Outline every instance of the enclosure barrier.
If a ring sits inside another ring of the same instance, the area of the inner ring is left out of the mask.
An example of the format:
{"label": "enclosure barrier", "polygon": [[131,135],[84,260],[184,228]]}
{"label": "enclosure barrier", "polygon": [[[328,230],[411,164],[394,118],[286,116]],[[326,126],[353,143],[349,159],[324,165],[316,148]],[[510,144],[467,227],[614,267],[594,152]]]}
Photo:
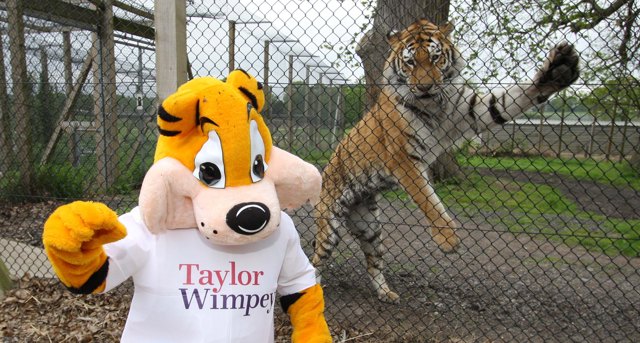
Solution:
{"label": "enclosure barrier", "polygon": [[[215,2],[187,0],[186,9],[187,78],[210,75],[221,78],[239,67],[262,80],[268,103],[263,113],[276,144],[325,170],[335,149],[367,112],[381,87],[381,67],[388,52],[387,32],[405,28],[421,16],[439,24],[454,21],[453,40],[467,63],[456,83],[468,86],[480,95],[518,85],[529,85],[551,47],[564,40],[573,44],[580,57],[580,78],[571,86],[510,122],[464,140],[442,153],[430,173],[436,181],[434,190],[457,224],[460,244],[455,252],[445,253],[431,237],[432,224],[408,194],[398,187],[381,193],[377,203],[381,215],[352,220],[357,228],[381,227],[383,274],[400,299],[395,303],[380,301],[367,272],[366,260],[358,239],[345,229],[338,230],[340,240],[321,272],[328,324],[335,342],[569,342],[640,342],[640,147],[637,19],[634,1],[621,1],[602,7],[594,2],[553,5],[548,1],[529,3],[490,1],[237,1]],[[53,275],[41,248],[43,222],[55,207],[77,199],[101,201],[122,214],[136,206],[141,181],[152,162],[157,135],[156,122],[159,58],[155,39],[164,22],[155,22],[154,1],[82,0],[0,0],[0,257],[11,273],[16,288],[0,300],[0,338],[3,342],[86,339],[117,342],[133,288],[126,285],[104,296],[78,298],[52,294],[66,294]],[[308,257],[313,258],[318,215],[310,204],[292,214]],[[287,317],[277,310],[276,341],[288,342],[290,329]],[[177,6],[179,2],[156,1],[161,6]],[[454,93],[442,101],[455,101]]]}

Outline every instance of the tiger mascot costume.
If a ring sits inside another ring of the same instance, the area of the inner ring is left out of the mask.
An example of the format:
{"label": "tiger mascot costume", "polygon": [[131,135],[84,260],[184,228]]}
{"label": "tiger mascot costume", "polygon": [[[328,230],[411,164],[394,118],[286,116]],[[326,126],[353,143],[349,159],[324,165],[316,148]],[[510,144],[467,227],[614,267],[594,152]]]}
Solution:
{"label": "tiger mascot costume", "polygon": [[368,274],[380,300],[387,302],[397,302],[400,298],[388,285],[383,274],[381,227],[377,218],[380,211],[377,203],[381,192],[399,185],[419,207],[430,223],[432,237],[441,250],[448,253],[455,250],[459,243],[455,223],[436,194],[429,180],[428,169],[440,154],[460,142],[512,119],[533,106],[544,102],[551,96],[572,84],[579,77],[578,56],[572,45],[563,43],[554,47],[531,83],[519,83],[505,90],[495,90],[483,95],[455,80],[464,66],[464,61],[450,39],[453,27],[450,23],[438,26],[422,18],[402,31],[391,33],[387,36],[391,49],[383,71],[383,87],[376,103],[338,145],[323,173],[323,186],[315,214],[317,226],[313,263],[320,271],[339,240],[339,228],[346,227],[357,238],[366,257]]}
{"label": "tiger mascot costume", "polygon": [[323,290],[316,282],[315,270],[301,248],[298,234],[291,219],[280,208],[294,208],[318,197],[321,183],[320,174],[315,167],[272,145],[270,133],[259,112],[265,103],[261,83],[244,71],[237,70],[230,73],[225,83],[211,77],[197,78],[186,83],[164,101],[158,110],[159,137],[153,164],[145,176],[139,196],[139,206],[119,217],[104,204],[92,202],[76,202],[59,207],[45,222],[43,241],[48,258],[63,284],[76,293],[99,293],[109,291],[132,276],[135,288],[131,306],[121,342],[274,342],[274,303],[276,294],[282,295],[280,301],[293,326],[292,341],[300,343],[315,342],[319,343],[332,342],[324,316]]}

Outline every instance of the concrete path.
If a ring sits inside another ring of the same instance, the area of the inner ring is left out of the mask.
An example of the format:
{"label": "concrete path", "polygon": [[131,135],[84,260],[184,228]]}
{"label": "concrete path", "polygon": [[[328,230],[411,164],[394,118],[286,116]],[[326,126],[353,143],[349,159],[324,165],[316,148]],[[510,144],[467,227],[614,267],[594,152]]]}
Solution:
{"label": "concrete path", "polygon": [[0,238],[0,256],[9,270],[13,278],[20,278],[26,274],[38,277],[54,278],[55,275],[48,261],[43,249],[21,243]]}

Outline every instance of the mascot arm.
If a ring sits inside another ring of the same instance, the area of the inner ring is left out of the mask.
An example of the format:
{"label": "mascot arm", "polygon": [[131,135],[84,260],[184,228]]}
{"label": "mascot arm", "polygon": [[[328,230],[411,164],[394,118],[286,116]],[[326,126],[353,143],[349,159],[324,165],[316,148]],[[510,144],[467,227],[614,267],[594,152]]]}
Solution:
{"label": "mascot arm", "polygon": [[333,342],[324,315],[324,300],[321,285],[317,284],[300,292],[281,297],[281,304],[285,312],[289,314],[293,329],[292,338],[292,343],[300,343],[304,342],[317,343],[324,343]]}
{"label": "mascot arm", "polygon": [[77,201],[57,208],[45,222],[43,234],[43,242],[47,256],[62,283],[75,293],[98,293],[103,291],[105,287],[108,269],[108,258],[103,248],[104,244],[120,240],[126,236],[126,229],[118,220],[116,213],[102,203]]}
{"label": "mascot arm", "polygon": [[291,218],[283,212],[280,228],[281,234],[288,236],[288,242],[284,259],[284,263],[281,269],[278,281],[278,293],[282,295],[280,301],[284,312],[289,314],[291,324],[293,328],[292,343],[320,343],[331,342],[331,336],[324,315],[324,301],[322,288],[316,281],[316,272],[303,250],[300,241],[300,237]]}

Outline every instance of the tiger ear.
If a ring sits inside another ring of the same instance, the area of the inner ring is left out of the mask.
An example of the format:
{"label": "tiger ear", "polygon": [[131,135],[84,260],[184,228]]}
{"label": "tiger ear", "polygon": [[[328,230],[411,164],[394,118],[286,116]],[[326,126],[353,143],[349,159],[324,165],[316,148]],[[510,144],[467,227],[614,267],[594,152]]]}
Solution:
{"label": "tiger ear", "polygon": [[446,36],[449,37],[452,33],[454,30],[455,26],[453,22],[454,21],[450,21],[441,26],[440,24],[439,28],[442,33]]}
{"label": "tiger ear", "polygon": [[397,42],[399,39],[399,31],[395,29],[393,29],[388,32],[386,37],[387,41],[389,44],[393,44]]}

